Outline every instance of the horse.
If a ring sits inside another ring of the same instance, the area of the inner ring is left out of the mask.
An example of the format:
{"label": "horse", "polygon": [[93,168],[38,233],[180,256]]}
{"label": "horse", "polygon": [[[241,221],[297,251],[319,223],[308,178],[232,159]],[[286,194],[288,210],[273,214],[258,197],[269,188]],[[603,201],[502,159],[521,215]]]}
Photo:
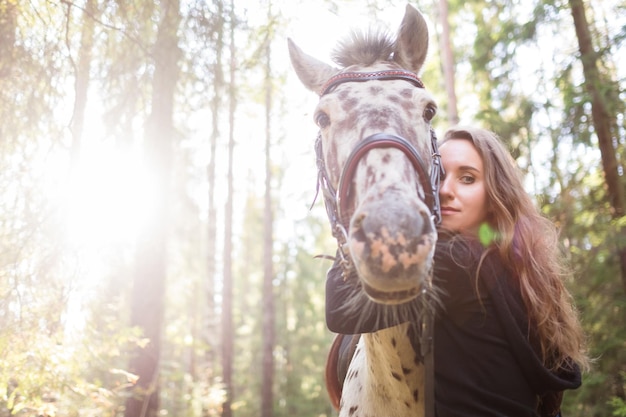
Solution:
{"label": "horse", "polygon": [[[437,111],[436,102],[417,75],[425,62],[428,48],[428,29],[423,14],[408,4],[395,38],[382,30],[355,31],[334,50],[333,59],[337,67],[325,63],[303,52],[291,39],[287,39],[292,68],[304,86],[320,96],[313,118],[320,131],[315,143],[318,171],[318,191],[322,192],[344,278],[354,286],[354,293],[342,308],[364,310],[373,303],[385,305],[384,311],[396,316],[397,325],[353,338],[338,334],[328,359],[327,390],[340,417],[379,416],[408,417],[431,415],[433,409],[432,356],[432,317],[435,291],[432,279],[434,251],[437,239],[436,225],[440,218],[438,194],[439,177],[443,172],[431,122]],[[335,366],[341,365],[341,357],[350,362],[344,378]]]}

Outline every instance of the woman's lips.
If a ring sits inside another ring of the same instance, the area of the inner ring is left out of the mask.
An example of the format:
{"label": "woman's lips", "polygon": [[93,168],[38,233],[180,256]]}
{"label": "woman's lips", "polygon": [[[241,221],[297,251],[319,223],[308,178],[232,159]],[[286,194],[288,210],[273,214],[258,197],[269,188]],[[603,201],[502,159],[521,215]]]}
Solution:
{"label": "woman's lips", "polygon": [[442,215],[455,213],[460,211],[460,210],[450,207],[446,206],[442,206],[444,207],[441,207],[441,211]]}

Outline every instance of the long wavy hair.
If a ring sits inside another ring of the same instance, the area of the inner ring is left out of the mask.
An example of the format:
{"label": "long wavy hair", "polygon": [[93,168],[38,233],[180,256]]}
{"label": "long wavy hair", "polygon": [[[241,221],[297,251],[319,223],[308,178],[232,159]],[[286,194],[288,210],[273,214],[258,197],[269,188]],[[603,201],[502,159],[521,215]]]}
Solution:
{"label": "long wavy hair", "polygon": [[521,171],[502,142],[493,132],[483,129],[465,126],[455,126],[446,131],[442,143],[451,139],[465,139],[471,141],[483,160],[485,185],[489,208],[488,223],[494,234],[487,251],[483,252],[483,258],[491,250],[497,250],[503,262],[515,273],[530,320],[537,333],[544,365],[553,371],[573,361],[583,370],[589,370],[590,361],[587,355],[585,338],[572,297],[564,283],[571,275],[562,252],[557,229],[552,221],[544,217],[524,188]]}

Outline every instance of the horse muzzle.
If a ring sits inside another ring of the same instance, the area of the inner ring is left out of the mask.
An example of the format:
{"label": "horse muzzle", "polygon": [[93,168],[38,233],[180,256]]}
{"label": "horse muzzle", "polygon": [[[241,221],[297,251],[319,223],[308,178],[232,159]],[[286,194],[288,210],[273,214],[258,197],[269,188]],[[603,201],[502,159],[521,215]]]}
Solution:
{"label": "horse muzzle", "polygon": [[366,201],[359,205],[351,218],[348,239],[351,256],[365,292],[373,301],[383,304],[399,304],[409,301],[417,296],[431,278],[432,261],[436,240],[436,230],[428,208],[420,201],[395,190],[388,190],[379,198]]}

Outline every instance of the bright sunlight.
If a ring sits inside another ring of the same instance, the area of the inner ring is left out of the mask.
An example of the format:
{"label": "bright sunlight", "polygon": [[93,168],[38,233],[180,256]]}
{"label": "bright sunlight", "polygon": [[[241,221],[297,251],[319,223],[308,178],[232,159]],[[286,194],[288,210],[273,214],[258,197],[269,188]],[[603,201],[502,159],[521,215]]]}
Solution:
{"label": "bright sunlight", "polygon": [[74,172],[69,180],[66,210],[66,239],[69,246],[95,249],[117,244],[132,244],[140,228],[150,215],[150,207],[153,200],[154,191],[151,186],[149,177],[143,169],[138,152],[131,149],[121,150],[113,144],[101,142],[84,149],[80,156],[80,160]]}

